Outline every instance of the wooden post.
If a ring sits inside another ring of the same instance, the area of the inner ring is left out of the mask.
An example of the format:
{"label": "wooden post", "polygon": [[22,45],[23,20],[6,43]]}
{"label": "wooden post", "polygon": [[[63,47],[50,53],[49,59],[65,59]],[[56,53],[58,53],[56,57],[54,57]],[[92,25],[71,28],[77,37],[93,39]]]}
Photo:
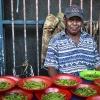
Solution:
{"label": "wooden post", "polygon": [[50,0],[48,0],[48,16],[50,13]]}
{"label": "wooden post", "polygon": [[72,0],[70,0],[70,7],[72,4]]}
{"label": "wooden post", "polygon": [[80,0],[80,6],[82,10],[83,8],[83,0]]}
{"label": "wooden post", "polygon": [[92,36],[92,6],[93,0],[90,0],[90,33]]}
{"label": "wooden post", "polygon": [[39,28],[38,23],[38,0],[36,0],[36,33],[37,45],[37,73],[39,76],[39,37],[38,26]]}
{"label": "wooden post", "polygon": [[99,55],[100,53],[100,11],[99,14],[99,45],[98,43],[99,47]]}
{"label": "wooden post", "polygon": [[61,0],[59,0],[59,12],[61,12]]}

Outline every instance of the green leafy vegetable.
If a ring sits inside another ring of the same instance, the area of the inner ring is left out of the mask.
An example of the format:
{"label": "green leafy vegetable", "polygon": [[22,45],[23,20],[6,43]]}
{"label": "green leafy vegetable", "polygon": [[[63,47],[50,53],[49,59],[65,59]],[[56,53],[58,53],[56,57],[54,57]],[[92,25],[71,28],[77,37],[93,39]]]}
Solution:
{"label": "green leafy vegetable", "polygon": [[4,96],[2,100],[28,100],[27,96],[25,96],[22,94],[16,92],[16,93],[5,95],[7,96]]}
{"label": "green leafy vegetable", "polygon": [[43,94],[41,98],[43,99],[41,100],[67,100],[65,97],[65,95],[59,92],[50,92],[46,94]]}
{"label": "green leafy vegetable", "polygon": [[89,88],[83,87],[85,88],[79,88],[75,89],[74,93],[75,91],[75,93],[80,95],[83,96],[90,96],[98,94],[97,93],[97,91],[92,89],[93,88]]}
{"label": "green leafy vegetable", "polygon": [[30,81],[29,82],[25,82],[23,86],[24,88],[31,89],[38,89],[45,88],[47,86],[43,83],[45,82],[40,81],[42,82]]}
{"label": "green leafy vegetable", "polygon": [[11,85],[7,82],[2,82],[4,81],[0,82],[0,90],[4,90],[11,87]]}
{"label": "green leafy vegetable", "polygon": [[60,79],[55,82],[58,84],[63,85],[67,86],[68,85],[72,85],[70,86],[75,85],[78,83],[73,80],[64,79]]}

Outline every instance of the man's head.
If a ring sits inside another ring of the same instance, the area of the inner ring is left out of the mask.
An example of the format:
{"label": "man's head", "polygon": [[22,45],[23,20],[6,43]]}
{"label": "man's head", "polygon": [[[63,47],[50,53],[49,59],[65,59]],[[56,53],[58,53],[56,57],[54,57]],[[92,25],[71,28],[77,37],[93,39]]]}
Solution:
{"label": "man's head", "polygon": [[72,35],[80,35],[81,30],[83,23],[83,11],[79,6],[73,5],[69,7],[65,10],[64,17],[64,21],[66,26],[66,30],[67,34]]}
{"label": "man's head", "polygon": [[73,5],[69,7],[65,10],[64,16],[65,15],[67,19],[68,17],[68,19],[74,16],[77,16],[81,18],[82,20],[83,18],[83,11],[80,7],[76,5]]}

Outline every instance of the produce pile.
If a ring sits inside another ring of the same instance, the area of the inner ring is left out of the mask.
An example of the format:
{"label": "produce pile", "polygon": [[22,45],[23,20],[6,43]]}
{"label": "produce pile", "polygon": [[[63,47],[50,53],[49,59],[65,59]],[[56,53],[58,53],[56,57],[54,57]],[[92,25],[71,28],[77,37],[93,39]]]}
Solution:
{"label": "produce pile", "polygon": [[60,79],[55,82],[58,84],[67,86],[65,85],[76,85],[78,83],[73,80],[64,79]]}
{"label": "produce pile", "polygon": [[65,98],[65,95],[59,92],[50,92],[46,94],[43,94],[41,98],[43,100],[67,100],[67,98]]}
{"label": "produce pile", "polygon": [[0,82],[0,90],[4,90],[11,87],[11,85],[7,82],[2,82],[4,81]]}
{"label": "produce pile", "polygon": [[84,96],[90,96],[98,94],[96,90],[91,89],[93,88],[88,88],[84,87],[86,88],[79,88],[75,89],[74,93],[75,92],[77,94]]}
{"label": "produce pile", "polygon": [[6,95],[1,99],[4,100],[27,100],[27,96],[24,95],[20,93],[15,92],[17,93],[15,93]]}
{"label": "produce pile", "polygon": [[30,82],[25,82],[23,86],[24,88],[31,89],[38,89],[45,88],[46,87],[44,83],[45,82],[40,82],[32,81],[28,81]]}

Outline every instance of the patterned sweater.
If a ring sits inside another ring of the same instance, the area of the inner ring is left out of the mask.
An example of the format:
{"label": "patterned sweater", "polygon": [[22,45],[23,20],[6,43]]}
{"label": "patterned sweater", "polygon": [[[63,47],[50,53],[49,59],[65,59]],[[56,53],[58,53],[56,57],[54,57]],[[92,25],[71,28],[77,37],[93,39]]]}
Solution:
{"label": "patterned sweater", "polygon": [[46,67],[50,67],[50,66],[54,67],[60,71],[62,73],[70,73],[77,72],[89,69],[94,69],[99,66],[100,66],[100,56],[97,50],[97,45],[93,38],[90,34],[87,33],[82,30],[81,31],[80,40],[79,38],[78,46],[76,46],[72,40],[65,32],[65,30],[64,30],[60,32],[53,37],[51,38],[49,43],[47,52],[45,61],[44,66]]}

